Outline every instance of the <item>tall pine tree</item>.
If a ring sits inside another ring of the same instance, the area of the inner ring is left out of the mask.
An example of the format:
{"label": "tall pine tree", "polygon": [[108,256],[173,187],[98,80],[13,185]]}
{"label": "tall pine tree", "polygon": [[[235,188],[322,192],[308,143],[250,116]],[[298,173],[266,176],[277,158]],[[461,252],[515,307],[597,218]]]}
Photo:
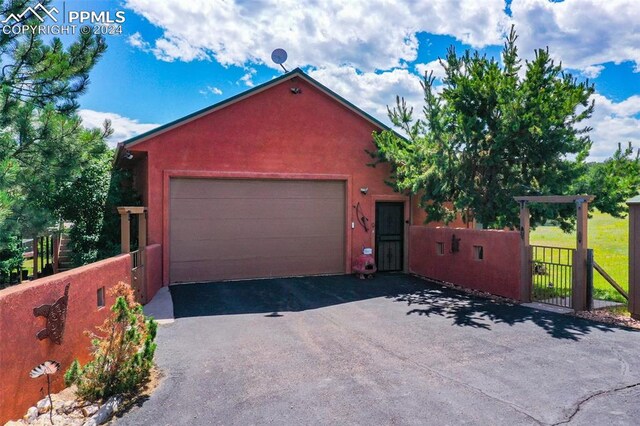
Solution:
{"label": "tall pine tree", "polygon": [[[504,44],[501,62],[468,50],[460,57],[452,46],[441,63],[445,71],[442,87],[437,89],[433,75],[425,75],[422,85],[424,92],[424,117],[416,119],[403,99],[398,98],[395,108],[389,109],[390,120],[407,135],[407,140],[390,131],[374,134],[378,160],[391,163],[393,172],[391,184],[398,190],[420,194],[423,207],[432,221],[450,221],[456,214],[471,215],[478,222],[489,228],[515,227],[519,223],[517,203],[512,198],[517,195],[563,194],[571,192],[574,182],[585,170],[584,162],[591,146],[587,127],[580,127],[581,122],[591,116],[594,105],[589,99],[594,90],[589,82],[579,82],[553,61],[547,48],[536,50],[533,59],[522,64],[516,45],[517,36],[513,27]],[[558,220],[564,227],[569,227],[573,209],[559,206],[532,209],[532,224],[540,223],[545,217]]]}
{"label": "tall pine tree", "polygon": [[[0,35],[0,236],[0,252],[3,252],[3,242],[36,235],[55,222],[59,218],[51,196],[62,183],[76,179],[84,167],[106,151],[105,137],[110,130],[106,126],[104,134],[84,130],[77,115],[78,97],[86,90],[90,71],[107,48],[102,36],[82,35],[65,47],[58,37],[46,43],[36,31],[3,31]],[[51,1],[6,0],[0,2],[0,15],[4,18],[12,15],[19,16],[30,6],[42,5],[48,7]],[[27,14],[20,22],[9,22],[3,25],[13,25],[17,28],[26,25],[38,26],[40,22],[36,16]]]}

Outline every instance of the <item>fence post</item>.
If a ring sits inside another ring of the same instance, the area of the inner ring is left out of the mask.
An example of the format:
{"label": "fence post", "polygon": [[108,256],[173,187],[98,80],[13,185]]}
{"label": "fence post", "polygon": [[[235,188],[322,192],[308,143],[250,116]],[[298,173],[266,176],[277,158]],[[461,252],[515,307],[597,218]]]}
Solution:
{"label": "fence post", "polygon": [[130,248],[130,221],[132,216],[137,217],[138,231],[138,242],[137,253],[132,253],[132,283],[140,302],[146,302],[146,272],[145,270],[146,256],[145,250],[147,242],[146,208],[139,206],[125,206],[117,208],[121,218],[121,249],[122,253],[131,253]]}
{"label": "fence post", "polygon": [[122,254],[130,252],[130,214],[128,209],[124,207],[118,207],[118,211],[120,215],[121,223],[121,252]]}
{"label": "fence post", "polygon": [[640,320],[640,196],[637,196],[627,201],[629,208],[629,276],[628,280],[629,284],[629,291],[628,308],[633,319]]}
{"label": "fence post", "polygon": [[33,240],[33,251],[32,249],[33,255],[33,280],[37,279],[38,269],[38,258],[39,254],[38,249],[38,237],[34,237]]}
{"label": "fence post", "polygon": [[526,201],[520,201],[520,258],[521,266],[520,289],[520,300],[523,302],[531,302],[532,286],[531,261],[531,253],[529,236],[530,234],[530,212]]}
{"label": "fence post", "polygon": [[594,254],[593,249],[587,249],[586,266],[587,266],[586,273],[586,277],[587,285],[586,289],[587,299],[587,309],[592,311],[593,307],[593,294],[594,272],[593,274],[594,266]]}
{"label": "fence post", "polygon": [[147,298],[146,277],[146,253],[147,237],[146,214],[146,210],[136,215],[138,218],[138,248],[140,255],[141,272],[138,277],[140,281],[139,286],[141,294],[142,302],[144,303],[148,302]]}
{"label": "fence post", "polygon": [[52,260],[53,269],[53,273],[56,274],[58,273],[59,251],[61,236],[62,235],[58,233],[54,233],[52,243],[53,247]]}
{"label": "fence post", "polygon": [[573,268],[572,306],[575,311],[583,311],[587,309],[587,261],[586,261],[588,242],[588,203],[583,199],[577,199],[576,203],[577,222],[576,225],[576,249]]}

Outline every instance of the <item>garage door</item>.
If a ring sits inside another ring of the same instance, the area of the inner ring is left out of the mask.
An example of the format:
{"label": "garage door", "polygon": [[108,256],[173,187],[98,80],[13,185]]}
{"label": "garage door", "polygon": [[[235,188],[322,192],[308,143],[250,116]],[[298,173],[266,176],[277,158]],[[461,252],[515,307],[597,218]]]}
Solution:
{"label": "garage door", "polygon": [[324,181],[190,179],[170,180],[170,282],[202,281],[340,273],[345,273],[345,182]]}

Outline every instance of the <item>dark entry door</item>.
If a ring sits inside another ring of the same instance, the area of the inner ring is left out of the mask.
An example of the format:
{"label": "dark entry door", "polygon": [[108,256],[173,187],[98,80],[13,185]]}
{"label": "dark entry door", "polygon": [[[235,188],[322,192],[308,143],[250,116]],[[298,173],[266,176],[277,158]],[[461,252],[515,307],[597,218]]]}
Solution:
{"label": "dark entry door", "polygon": [[375,228],[376,236],[376,262],[378,271],[403,271],[404,226],[404,203],[377,202],[376,205]]}

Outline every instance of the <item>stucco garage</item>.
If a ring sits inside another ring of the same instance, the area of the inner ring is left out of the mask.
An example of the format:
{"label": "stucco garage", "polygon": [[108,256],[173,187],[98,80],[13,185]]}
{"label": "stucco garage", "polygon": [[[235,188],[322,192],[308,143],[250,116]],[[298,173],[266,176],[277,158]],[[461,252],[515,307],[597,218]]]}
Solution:
{"label": "stucco garage", "polygon": [[303,180],[205,179],[175,178],[170,181],[169,229],[170,237],[170,262],[169,273],[171,282],[207,281],[252,278],[345,273],[345,182],[325,180]]}
{"label": "stucco garage", "polygon": [[372,248],[380,271],[408,271],[408,226],[422,223],[425,216],[416,199],[396,192],[385,182],[392,172],[388,164],[380,163],[371,168],[372,133],[391,129],[298,69],[289,72],[211,106],[121,143],[117,155],[117,166],[131,171],[131,185],[147,209],[148,243],[161,245],[162,281],[164,285],[179,282],[351,273],[354,262],[365,248]]}

